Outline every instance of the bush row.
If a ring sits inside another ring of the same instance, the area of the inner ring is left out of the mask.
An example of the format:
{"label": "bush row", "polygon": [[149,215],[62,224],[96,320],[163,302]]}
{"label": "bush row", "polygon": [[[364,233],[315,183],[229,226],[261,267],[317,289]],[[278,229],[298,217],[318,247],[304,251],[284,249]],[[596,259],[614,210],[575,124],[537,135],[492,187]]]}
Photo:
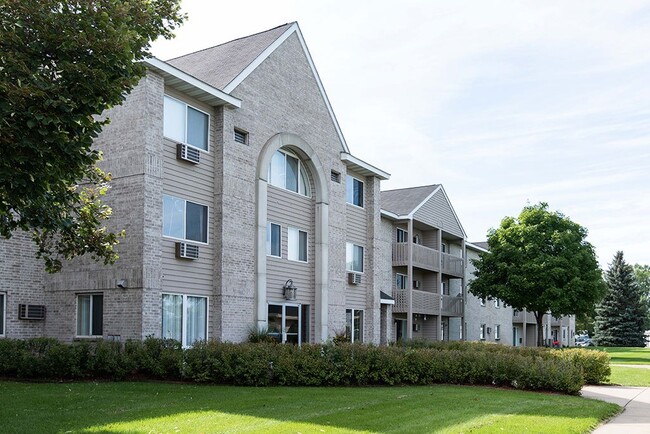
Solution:
{"label": "bush row", "polygon": [[336,344],[292,346],[269,343],[249,343],[241,344],[210,342],[200,343],[189,349],[182,349],[176,341],[149,338],[143,341],[81,343],[65,344],[52,339],[39,338],[28,340],[0,340],[0,377],[58,380],[63,379],[154,379],[191,381],[201,383],[258,386],[335,386],[415,384],[420,385],[441,383],[502,386],[530,390],[546,390],[577,395],[584,382],[595,383],[605,381],[609,372],[609,355],[591,350],[552,350],[510,347],[472,343],[411,344],[403,346],[380,347],[356,344]]}

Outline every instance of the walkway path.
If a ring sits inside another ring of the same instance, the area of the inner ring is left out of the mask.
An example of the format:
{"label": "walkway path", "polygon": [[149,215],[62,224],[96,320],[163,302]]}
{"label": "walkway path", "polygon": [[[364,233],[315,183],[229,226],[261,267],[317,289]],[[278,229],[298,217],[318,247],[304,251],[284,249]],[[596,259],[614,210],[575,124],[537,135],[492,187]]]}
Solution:
{"label": "walkway path", "polygon": [[650,433],[650,387],[608,386],[585,386],[582,390],[582,397],[596,399],[618,404],[625,408],[623,412],[619,415],[594,431],[595,434],[626,433],[624,434],[646,434]]}
{"label": "walkway path", "polygon": [[650,364],[638,365],[640,364],[610,364],[610,366],[625,367],[635,368],[639,368],[650,369]]}

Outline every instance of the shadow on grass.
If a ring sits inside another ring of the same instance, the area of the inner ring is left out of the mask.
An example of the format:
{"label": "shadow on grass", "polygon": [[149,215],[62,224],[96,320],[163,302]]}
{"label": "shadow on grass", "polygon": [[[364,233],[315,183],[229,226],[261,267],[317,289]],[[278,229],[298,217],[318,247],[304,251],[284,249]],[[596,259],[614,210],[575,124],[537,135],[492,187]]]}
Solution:
{"label": "shadow on grass", "polygon": [[316,432],[359,431],[388,432],[429,432],[442,430],[463,431],[496,425],[508,432],[537,427],[544,432],[562,432],[560,428],[583,433],[600,421],[615,414],[619,407],[578,397],[464,386],[431,386],[344,388],[261,388],[152,383],[81,383],[45,384],[0,382],[0,395],[9,399],[0,406],[1,431],[7,433],[50,432],[232,432],[242,431],[263,432],[286,431]]}

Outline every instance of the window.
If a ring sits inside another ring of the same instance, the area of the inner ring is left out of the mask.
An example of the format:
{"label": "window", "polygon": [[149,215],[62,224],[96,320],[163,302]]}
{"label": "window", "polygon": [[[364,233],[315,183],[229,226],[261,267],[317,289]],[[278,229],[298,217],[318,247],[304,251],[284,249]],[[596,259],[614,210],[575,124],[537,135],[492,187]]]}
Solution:
{"label": "window", "polygon": [[441,247],[441,251],[444,253],[447,253],[448,251],[448,247],[446,243],[442,243]]}
{"label": "window", "polygon": [[415,236],[413,238],[413,243],[416,244],[420,245],[421,243],[421,239],[419,234],[415,234]]}
{"label": "window", "polygon": [[208,150],[208,135],[209,115],[190,106],[183,102],[165,95],[164,100],[164,136],[175,141],[188,144],[199,149],[206,151]]}
{"label": "window", "polygon": [[271,185],[295,192],[305,196],[311,196],[309,185],[307,172],[303,164],[296,156],[285,151],[278,150],[273,155],[270,163],[268,175],[268,180]]}
{"label": "window", "polygon": [[357,342],[363,342],[363,310],[350,309],[346,309],[346,335],[352,343]]}
{"label": "window", "polygon": [[338,183],[342,182],[341,181],[341,175],[339,172],[332,170],[331,171],[331,181]]}
{"label": "window", "polygon": [[407,275],[399,274],[400,273],[396,274],[396,289],[400,290],[404,290],[407,289],[407,283],[408,279]]}
{"label": "window", "polygon": [[496,308],[500,308],[500,301],[499,299],[495,299],[494,302],[495,309]]}
{"label": "window", "polygon": [[307,232],[298,229],[292,228],[288,228],[288,259],[294,261],[307,262]]}
{"label": "window", "polygon": [[4,336],[5,334],[5,328],[6,308],[6,294],[4,293],[0,293],[0,336]]}
{"label": "window", "polygon": [[77,336],[91,337],[92,336],[103,336],[103,294],[81,294],[77,296]]}
{"label": "window", "polygon": [[396,231],[396,242],[399,243],[406,243],[408,239],[408,232],[400,228],[397,228]]}
{"label": "window", "polygon": [[208,207],[168,195],[163,195],[163,235],[179,239],[188,240],[207,243],[208,239]]}
{"label": "window", "polygon": [[446,281],[442,281],[441,284],[441,294],[445,295],[449,295],[449,289],[448,282]]}
{"label": "window", "polygon": [[183,295],[179,294],[162,294],[162,338],[167,339],[173,339],[181,342],[183,347],[189,347],[198,341],[207,339],[207,297]]}
{"label": "window", "polygon": [[277,224],[272,223],[268,222],[267,225],[267,255],[277,257],[281,257],[281,226]]}
{"label": "window", "polygon": [[496,340],[500,340],[500,325],[498,324],[496,324],[494,328],[494,339]]}
{"label": "window", "polygon": [[236,128],[234,130],[234,138],[235,142],[243,144],[248,144],[248,133]]}
{"label": "window", "polygon": [[363,207],[364,198],[363,197],[363,189],[364,185],[363,182],[349,175],[348,174],[346,181],[346,198],[348,203],[361,207]]}
{"label": "window", "polygon": [[481,324],[480,327],[480,332],[479,339],[481,340],[485,340],[486,338],[486,324]]}
{"label": "window", "polygon": [[309,305],[290,305],[268,304],[268,326],[269,334],[279,342],[296,344],[308,342],[309,337],[308,333],[309,327]]}
{"label": "window", "polygon": [[356,272],[363,273],[364,248],[361,246],[359,246],[352,243],[346,243],[346,271]]}

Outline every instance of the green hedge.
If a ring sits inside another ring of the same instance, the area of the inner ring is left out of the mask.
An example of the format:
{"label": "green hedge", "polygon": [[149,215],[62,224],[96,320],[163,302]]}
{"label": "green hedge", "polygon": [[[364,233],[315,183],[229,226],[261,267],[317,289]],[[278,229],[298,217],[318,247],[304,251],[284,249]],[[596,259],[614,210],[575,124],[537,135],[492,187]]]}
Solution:
{"label": "green hedge", "polygon": [[356,344],[337,344],[292,346],[269,343],[249,343],[239,344],[210,342],[200,343],[189,349],[182,349],[176,341],[149,338],[143,341],[82,343],[64,344],[53,339],[40,338],[28,340],[0,339],[0,376],[12,378],[59,380],[84,379],[155,379],[191,381],[201,383],[258,386],[351,386],[417,384],[422,385],[439,383],[499,386],[530,390],[543,390],[577,394],[584,383],[604,382],[609,374],[609,355],[591,350],[554,350],[531,348],[516,348],[478,343],[455,342],[451,343],[428,343],[412,342],[406,345],[386,347]]}

